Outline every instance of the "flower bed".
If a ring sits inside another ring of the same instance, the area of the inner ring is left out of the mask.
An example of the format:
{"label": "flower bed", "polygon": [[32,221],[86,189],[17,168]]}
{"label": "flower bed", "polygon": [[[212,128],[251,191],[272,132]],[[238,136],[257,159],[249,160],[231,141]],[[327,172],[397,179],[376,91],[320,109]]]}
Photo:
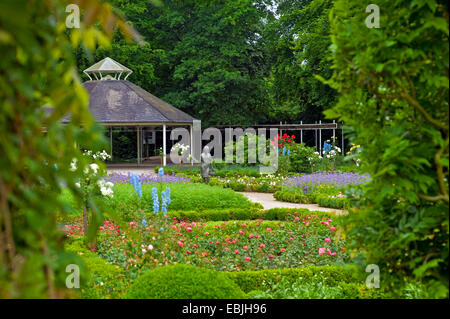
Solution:
{"label": "flower bed", "polygon": [[[157,215],[148,218],[148,227],[138,222],[130,222],[125,231],[111,221],[105,221],[99,232],[96,252],[110,263],[119,265],[129,273],[136,275],[146,269],[168,264],[185,263],[223,271],[272,269],[308,265],[327,265],[345,261],[347,257],[345,250],[345,241],[339,236],[338,227],[332,219],[325,215],[310,214],[294,212],[286,217],[286,221],[266,221],[261,219],[250,221],[188,222],[179,220],[175,217],[164,217]],[[69,238],[75,239],[81,236],[79,220],[74,219],[72,225],[66,226],[66,233]],[[77,231],[73,232],[74,227]]]}
{"label": "flower bed", "polygon": [[293,176],[289,178],[284,182],[281,190],[274,193],[274,197],[278,200],[299,203],[316,203],[320,206],[340,209],[349,208],[350,201],[344,193],[345,189],[351,186],[366,184],[371,178],[366,174],[362,175],[354,173],[330,172],[319,172],[313,174],[298,176]]}

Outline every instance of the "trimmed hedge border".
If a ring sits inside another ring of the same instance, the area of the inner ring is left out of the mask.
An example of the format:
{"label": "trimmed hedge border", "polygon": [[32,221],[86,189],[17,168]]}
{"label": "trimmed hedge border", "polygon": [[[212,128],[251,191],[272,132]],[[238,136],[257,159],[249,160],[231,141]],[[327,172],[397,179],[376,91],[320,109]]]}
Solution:
{"label": "trimmed hedge border", "polygon": [[329,194],[322,194],[320,193],[308,195],[298,192],[293,192],[280,190],[274,193],[273,195],[277,200],[282,201],[296,203],[300,203],[307,204],[316,203],[321,207],[325,207],[339,209],[349,209],[349,201],[345,198],[329,198]]}
{"label": "trimmed hedge border", "polygon": [[316,215],[333,218],[335,219],[337,216],[328,212],[318,211],[313,211],[303,208],[298,209],[296,208],[275,208],[264,210],[255,208],[249,209],[241,209],[237,208],[235,209],[207,210],[199,211],[169,211],[168,214],[171,217],[175,217],[180,220],[184,220],[187,219],[193,221],[216,221],[239,220],[252,220],[256,219],[271,220],[277,220],[284,221],[288,219],[288,217],[293,217],[296,211],[296,216],[302,218],[309,215]]}
{"label": "trimmed hedge border", "polygon": [[232,280],[246,293],[253,291],[268,289],[270,285],[277,284],[283,278],[293,284],[295,282],[300,279],[306,282],[316,276],[322,278],[327,285],[341,288],[346,298],[359,299],[386,298],[382,290],[376,289],[368,289],[365,284],[365,273],[361,273],[355,266],[347,265],[345,266],[306,266],[298,268],[268,269],[257,271],[247,271],[227,272],[226,275]]}

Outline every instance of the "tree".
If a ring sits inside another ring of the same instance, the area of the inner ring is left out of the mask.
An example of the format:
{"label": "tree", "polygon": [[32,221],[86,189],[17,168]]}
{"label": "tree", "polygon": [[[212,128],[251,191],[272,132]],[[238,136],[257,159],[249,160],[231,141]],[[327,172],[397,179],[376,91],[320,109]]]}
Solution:
{"label": "tree", "polygon": [[[65,9],[68,2],[61,0],[48,1],[4,0],[0,6],[0,49],[2,56],[0,67],[0,158],[0,296],[29,298],[58,297],[68,294],[64,289],[65,271],[67,264],[78,263],[75,255],[66,254],[63,249],[63,236],[57,225],[58,215],[67,211],[67,203],[60,195],[64,187],[71,191],[77,199],[81,200],[80,193],[75,184],[83,165],[74,171],[70,171],[70,163],[75,159],[81,164],[86,162],[76,145],[96,151],[107,145],[101,137],[101,128],[95,124],[88,110],[88,97],[78,78],[70,46],[76,46],[81,42],[91,49],[99,42],[107,43],[116,25],[129,37],[136,33],[115,15],[109,5],[93,0],[79,2],[80,8],[85,10],[85,17],[80,29],[73,29],[68,38],[65,24],[66,16]],[[66,125],[61,125],[61,119],[70,112],[72,120]],[[88,228],[92,239],[97,228],[95,224]],[[91,26],[95,19],[99,20],[99,29]],[[93,198],[90,205],[95,208],[95,202]]]}
{"label": "tree", "polygon": [[336,91],[316,78],[316,74],[326,79],[331,77],[329,54],[329,49],[330,44],[328,15],[334,1],[313,0],[305,1],[293,0],[291,1],[276,1],[278,19],[269,25],[266,35],[270,47],[271,57],[270,63],[271,67],[270,88],[272,103],[271,117],[277,120],[289,121],[302,120],[306,122],[311,122],[324,119],[322,111],[334,105],[336,101]]}
{"label": "tree", "polygon": [[[111,50],[98,49],[94,55],[96,60],[108,55],[136,71],[129,79],[166,101],[197,118],[202,120],[205,126],[217,124],[229,124],[242,125],[253,124],[266,120],[268,102],[267,98],[265,78],[266,73],[264,50],[261,41],[263,19],[267,14],[267,8],[259,2],[254,4],[251,0],[233,1],[218,0],[210,1],[196,1],[192,0],[174,1],[167,1],[158,7],[154,7],[145,0],[133,1],[114,0],[113,3],[125,14],[147,43],[145,49],[124,46],[120,37],[115,37]],[[87,55],[78,53],[80,69],[88,66]]]}
{"label": "tree", "polygon": [[429,297],[448,297],[449,208],[448,181],[449,149],[449,111],[448,107],[449,27],[448,3],[443,1],[413,1],[393,0],[376,2],[381,9],[380,28],[367,28],[364,21],[369,14],[364,10],[370,1],[351,1],[337,0],[334,6],[331,23],[333,74],[330,84],[341,94],[337,105],[324,113],[331,118],[338,117],[353,129],[351,135],[355,143],[362,145],[361,157],[363,170],[371,174],[372,181],[358,194],[361,198],[354,203],[358,208],[350,212],[347,224],[348,237],[352,239],[354,249],[364,248],[368,262],[378,264],[387,274],[391,273],[398,277],[408,277],[423,281],[429,288]]}

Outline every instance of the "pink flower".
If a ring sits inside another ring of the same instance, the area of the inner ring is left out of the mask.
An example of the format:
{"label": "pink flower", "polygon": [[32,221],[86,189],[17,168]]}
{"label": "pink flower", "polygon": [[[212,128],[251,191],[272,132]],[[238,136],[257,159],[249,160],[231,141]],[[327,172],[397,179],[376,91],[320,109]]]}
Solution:
{"label": "pink flower", "polygon": [[249,236],[250,239],[254,237],[253,236],[255,235],[251,234]]}
{"label": "pink flower", "polygon": [[244,250],[248,250],[248,247],[246,246],[243,247]]}
{"label": "pink flower", "polygon": [[328,247],[327,250],[327,254],[329,254],[330,256],[331,252],[331,251]]}
{"label": "pink flower", "polygon": [[266,246],[266,245],[262,243],[261,242],[260,247],[265,248]]}
{"label": "pink flower", "polygon": [[272,231],[270,227],[268,227],[267,226],[266,231],[271,232]]}
{"label": "pink flower", "polygon": [[237,249],[235,250],[234,251],[235,254],[239,254],[239,252]]}
{"label": "pink flower", "polygon": [[186,230],[188,231],[192,231],[192,228],[191,227],[187,227]]}
{"label": "pink flower", "polygon": [[288,239],[291,241],[295,240],[291,237]]}
{"label": "pink flower", "polygon": [[244,259],[247,261],[250,261],[251,259],[251,258],[246,256]]}
{"label": "pink flower", "polygon": [[205,235],[209,235],[209,232],[205,232]]}
{"label": "pink flower", "polygon": [[216,246],[217,245],[221,243],[218,241],[215,242]]}
{"label": "pink flower", "polygon": [[186,254],[190,254],[192,253],[188,250],[186,250]]}
{"label": "pink flower", "polygon": [[330,254],[332,255],[330,256],[336,256],[336,252],[334,252]]}
{"label": "pink flower", "polygon": [[180,241],[178,241],[177,244],[181,247],[183,247],[183,243]]}
{"label": "pink flower", "polygon": [[273,259],[273,255],[272,254],[268,256],[270,257],[268,258]]}
{"label": "pink flower", "polygon": [[281,252],[285,252],[286,249],[285,248],[281,248]]}
{"label": "pink flower", "polygon": [[325,240],[325,242],[329,243],[332,241],[330,240],[332,239],[328,238],[323,239]]}
{"label": "pink flower", "polygon": [[330,228],[331,231],[335,231],[336,228],[333,226],[331,227]]}
{"label": "pink flower", "polygon": [[321,247],[323,248],[319,248],[319,253],[318,251],[319,255],[323,255],[325,252],[325,248]]}
{"label": "pink flower", "polygon": [[240,230],[239,233],[240,235],[244,235],[244,232]]}
{"label": "pink flower", "polygon": [[204,257],[208,256],[208,253],[206,252],[202,252],[202,256]]}
{"label": "pink flower", "polygon": [[295,221],[299,221],[301,219],[298,217],[299,216],[295,217]]}

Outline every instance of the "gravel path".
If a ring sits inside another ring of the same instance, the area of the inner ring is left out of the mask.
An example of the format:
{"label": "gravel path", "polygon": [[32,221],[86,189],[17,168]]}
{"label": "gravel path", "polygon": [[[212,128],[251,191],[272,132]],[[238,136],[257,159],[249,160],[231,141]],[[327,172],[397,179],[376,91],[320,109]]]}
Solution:
{"label": "gravel path", "polygon": [[247,192],[239,192],[248,198],[251,202],[257,202],[263,205],[264,209],[277,208],[304,208],[308,209],[312,211],[322,211],[334,213],[337,215],[347,214],[345,210],[335,209],[330,208],[320,207],[316,204],[301,204],[297,203],[283,202],[279,201],[274,198],[272,193]]}

